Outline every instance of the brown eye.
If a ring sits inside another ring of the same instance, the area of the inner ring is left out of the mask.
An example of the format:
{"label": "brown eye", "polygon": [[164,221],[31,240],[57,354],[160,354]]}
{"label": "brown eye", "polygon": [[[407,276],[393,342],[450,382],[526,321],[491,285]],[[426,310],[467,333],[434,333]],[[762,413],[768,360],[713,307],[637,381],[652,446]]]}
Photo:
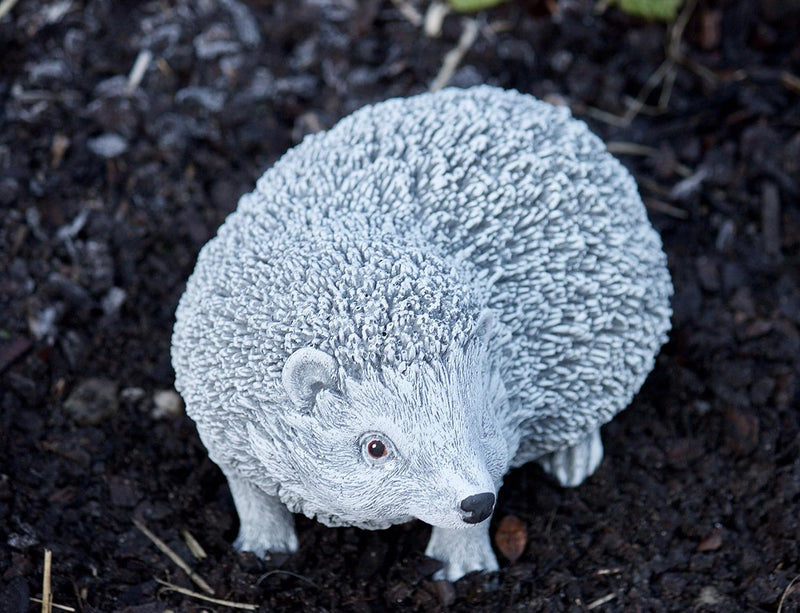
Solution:
{"label": "brown eye", "polygon": [[385,444],[381,440],[375,439],[369,442],[367,446],[367,450],[370,456],[375,459],[379,459],[387,455],[387,449]]}

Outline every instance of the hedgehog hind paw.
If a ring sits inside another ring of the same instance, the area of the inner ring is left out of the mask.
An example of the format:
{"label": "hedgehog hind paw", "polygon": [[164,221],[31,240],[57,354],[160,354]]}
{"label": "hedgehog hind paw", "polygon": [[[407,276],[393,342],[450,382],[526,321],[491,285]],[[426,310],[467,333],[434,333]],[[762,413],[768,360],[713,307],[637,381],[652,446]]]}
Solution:
{"label": "hedgehog hind paw", "polygon": [[471,572],[479,571],[490,572],[498,570],[499,566],[490,541],[487,521],[477,527],[460,530],[448,529],[434,526],[425,554],[429,557],[439,560],[443,563],[443,567],[433,575],[433,580],[445,580],[454,582]]}
{"label": "hedgehog hind paw", "polygon": [[547,473],[558,481],[562,487],[576,487],[595,472],[603,458],[603,446],[599,428],[596,428],[575,445],[550,453],[538,459],[538,462]]}

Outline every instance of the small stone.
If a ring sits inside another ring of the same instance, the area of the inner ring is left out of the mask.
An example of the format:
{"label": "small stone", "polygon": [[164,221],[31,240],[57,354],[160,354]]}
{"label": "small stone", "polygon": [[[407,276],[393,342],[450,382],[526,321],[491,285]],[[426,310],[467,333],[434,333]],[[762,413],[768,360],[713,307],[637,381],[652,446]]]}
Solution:
{"label": "small stone", "polygon": [[446,608],[450,606],[455,602],[456,596],[455,589],[450,581],[439,580],[434,582],[434,587],[441,606]]}
{"label": "small stone", "polygon": [[215,91],[207,87],[191,86],[179,90],[175,95],[175,101],[177,104],[192,103],[199,105],[212,112],[218,112],[223,109],[225,102],[225,92]]}
{"label": "small stone", "polygon": [[70,72],[66,63],[60,59],[48,59],[28,66],[28,74],[32,83],[41,86],[56,81],[65,81],[69,76]]}
{"label": "small stone", "polygon": [[36,530],[30,525],[24,522],[19,522],[17,527],[19,531],[10,533],[7,540],[8,545],[16,549],[23,550],[39,544],[39,540],[36,534]]}
{"label": "small stone", "polygon": [[122,289],[116,286],[110,288],[106,294],[101,300],[101,304],[104,314],[108,315],[112,315],[117,313],[126,299],[127,293]]}
{"label": "small stone", "polygon": [[29,330],[36,340],[40,341],[44,340],[49,344],[53,343],[56,333],[56,325],[58,317],[58,310],[53,306],[48,306],[37,313],[29,316],[28,323]]}
{"label": "small stone", "polygon": [[731,405],[726,412],[725,430],[727,446],[738,456],[745,456],[753,452],[758,447],[759,439],[760,423],[757,415],[745,410],[741,410]]}
{"label": "small stone", "polygon": [[29,600],[30,594],[26,578],[19,576],[15,576],[2,588],[0,588],[0,600],[4,605],[3,611],[14,612],[18,611],[23,613],[31,609]]}
{"label": "small stone", "polygon": [[127,402],[136,403],[143,399],[146,395],[146,391],[140,387],[127,387],[122,389],[120,393],[120,397],[123,401]]}
{"label": "small stone", "polygon": [[0,179],[0,205],[8,205],[15,201],[19,197],[20,187],[19,183],[16,179],[9,177],[4,177]]}
{"label": "small stone", "polygon": [[114,133],[106,133],[88,141],[87,145],[92,152],[101,157],[109,159],[116,157],[128,150],[128,141],[119,135]]}
{"label": "small stone", "polygon": [[221,0],[220,4],[230,13],[233,19],[233,23],[240,41],[247,47],[255,47],[261,42],[261,38],[257,22],[248,8],[242,3],[235,0]]}
{"label": "small stone", "polygon": [[716,262],[713,258],[702,256],[696,260],[696,266],[699,280],[703,289],[709,292],[718,292],[721,284],[719,270]]}
{"label": "small stone", "polygon": [[698,607],[705,606],[711,606],[723,603],[725,599],[714,586],[706,586],[701,589],[700,593],[695,602]]}
{"label": "small stone", "polygon": [[181,397],[173,390],[159,390],[154,395],[153,400],[155,407],[150,415],[155,419],[172,419],[182,415],[184,406]]}
{"label": "small stone", "polygon": [[117,385],[110,380],[99,378],[89,378],[80,383],[63,404],[64,409],[78,425],[87,426],[97,425],[115,414],[118,410]]}
{"label": "small stone", "polygon": [[698,552],[703,552],[714,551],[720,548],[723,543],[723,531],[720,529],[715,529],[697,545],[696,550]]}
{"label": "small stone", "polygon": [[109,496],[111,504],[115,506],[127,508],[132,508],[141,500],[141,496],[131,480],[123,477],[111,475],[107,479],[107,483],[109,490]]}
{"label": "small stone", "polygon": [[241,44],[233,40],[233,35],[227,25],[216,23],[195,38],[193,42],[196,55],[200,60],[212,60],[224,55],[232,54],[241,52],[242,48]]}

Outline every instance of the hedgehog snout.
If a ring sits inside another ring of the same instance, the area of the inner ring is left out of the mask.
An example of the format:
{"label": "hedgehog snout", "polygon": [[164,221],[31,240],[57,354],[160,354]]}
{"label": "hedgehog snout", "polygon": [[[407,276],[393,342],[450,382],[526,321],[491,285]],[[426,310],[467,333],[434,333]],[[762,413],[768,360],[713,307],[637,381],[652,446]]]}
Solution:
{"label": "hedgehog snout", "polygon": [[495,497],[494,493],[488,492],[478,494],[469,496],[463,499],[460,504],[460,508],[462,512],[462,519],[465,523],[472,524],[476,524],[481,522],[488,518],[492,513],[495,502]]}

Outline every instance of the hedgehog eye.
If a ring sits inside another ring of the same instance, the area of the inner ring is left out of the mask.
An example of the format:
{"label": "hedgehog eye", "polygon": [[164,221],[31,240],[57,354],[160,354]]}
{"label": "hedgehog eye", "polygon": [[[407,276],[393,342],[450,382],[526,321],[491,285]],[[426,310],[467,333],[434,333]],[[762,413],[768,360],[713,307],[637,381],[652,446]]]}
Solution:
{"label": "hedgehog eye", "polygon": [[377,439],[372,439],[367,445],[367,452],[372,458],[379,459],[387,455],[387,449],[385,444],[381,440]]}
{"label": "hedgehog eye", "polygon": [[363,435],[360,442],[363,458],[371,464],[379,464],[389,459],[393,454],[393,446],[390,440],[384,435],[374,432]]}

